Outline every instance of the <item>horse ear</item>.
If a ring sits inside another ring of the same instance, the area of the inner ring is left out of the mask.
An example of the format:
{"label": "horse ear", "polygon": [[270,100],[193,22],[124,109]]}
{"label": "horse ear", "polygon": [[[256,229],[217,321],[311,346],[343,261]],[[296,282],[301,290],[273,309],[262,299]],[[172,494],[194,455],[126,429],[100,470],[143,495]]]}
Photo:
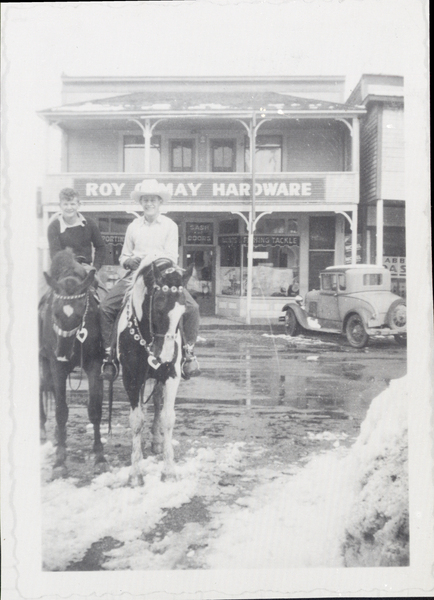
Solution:
{"label": "horse ear", "polygon": [[182,283],[184,287],[186,286],[193,272],[194,267],[194,263],[191,263],[188,267],[183,274],[182,279]]}
{"label": "horse ear", "polygon": [[77,289],[76,292],[77,294],[81,293],[85,290],[86,290],[91,286],[94,281],[96,273],[96,269],[92,268],[87,275],[84,280]]}
{"label": "horse ear", "polygon": [[43,272],[45,278],[47,283],[55,292],[60,293],[60,287],[57,281],[46,272]]}

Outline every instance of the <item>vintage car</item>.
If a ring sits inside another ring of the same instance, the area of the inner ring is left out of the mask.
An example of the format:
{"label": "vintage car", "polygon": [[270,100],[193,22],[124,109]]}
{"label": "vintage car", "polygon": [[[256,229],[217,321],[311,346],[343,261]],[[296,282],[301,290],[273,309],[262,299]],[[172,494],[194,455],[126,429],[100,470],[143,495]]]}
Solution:
{"label": "vintage car", "polygon": [[368,342],[370,337],[387,336],[393,335],[399,345],[406,345],[406,305],[404,300],[391,292],[391,274],[385,267],[363,264],[332,266],[320,273],[320,290],[309,291],[306,295],[304,303],[301,295],[288,300],[282,310],[285,314],[278,319],[285,323],[286,335],[295,336],[303,330],[320,331],[336,333],[345,333],[350,345],[356,348],[363,348]]}

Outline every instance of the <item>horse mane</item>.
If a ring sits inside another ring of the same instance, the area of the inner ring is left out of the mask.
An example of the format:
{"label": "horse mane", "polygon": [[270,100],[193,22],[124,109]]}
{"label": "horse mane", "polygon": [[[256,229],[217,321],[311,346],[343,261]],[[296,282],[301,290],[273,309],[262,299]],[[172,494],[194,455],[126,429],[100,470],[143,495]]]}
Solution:
{"label": "horse mane", "polygon": [[59,281],[68,277],[74,277],[82,280],[86,277],[86,272],[82,266],[76,260],[73,252],[71,248],[67,248],[58,252],[57,252],[53,258],[50,270],[51,277],[57,281]]}

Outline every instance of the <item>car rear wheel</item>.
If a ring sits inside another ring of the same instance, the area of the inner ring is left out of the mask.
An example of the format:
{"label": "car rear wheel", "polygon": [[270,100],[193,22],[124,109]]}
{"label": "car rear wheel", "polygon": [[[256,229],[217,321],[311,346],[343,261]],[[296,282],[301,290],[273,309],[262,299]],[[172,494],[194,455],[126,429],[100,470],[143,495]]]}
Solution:
{"label": "car rear wheel", "polygon": [[386,321],[390,328],[395,330],[402,331],[406,331],[407,320],[406,309],[406,305],[403,299],[396,299],[391,305],[387,314]]}
{"label": "car rear wheel", "polygon": [[365,330],[361,317],[356,314],[352,314],[349,318],[346,324],[345,329],[347,339],[351,346],[357,348],[363,348],[369,342],[369,337]]}
{"label": "car rear wheel", "polygon": [[404,347],[407,346],[407,336],[404,334],[398,334],[394,335],[395,340],[399,345]]}
{"label": "car rear wheel", "polygon": [[289,308],[285,314],[285,331],[287,335],[292,336],[297,336],[300,332],[300,326],[297,320],[297,318],[293,310]]}

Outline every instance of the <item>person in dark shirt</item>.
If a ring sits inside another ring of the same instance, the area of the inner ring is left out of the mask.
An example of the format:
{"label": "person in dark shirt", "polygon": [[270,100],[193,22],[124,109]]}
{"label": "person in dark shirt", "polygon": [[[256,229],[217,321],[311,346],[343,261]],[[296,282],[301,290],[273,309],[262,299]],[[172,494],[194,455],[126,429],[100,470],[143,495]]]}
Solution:
{"label": "person in dark shirt", "polygon": [[[48,227],[48,239],[51,260],[57,252],[67,248],[71,248],[77,258],[80,257],[81,262],[94,267],[98,271],[104,263],[105,253],[105,244],[98,227],[95,221],[89,217],[85,217],[79,212],[80,204],[78,193],[71,188],[65,188],[60,191],[59,197],[60,209],[60,213],[55,216]],[[93,248],[95,252],[93,257]]]}

